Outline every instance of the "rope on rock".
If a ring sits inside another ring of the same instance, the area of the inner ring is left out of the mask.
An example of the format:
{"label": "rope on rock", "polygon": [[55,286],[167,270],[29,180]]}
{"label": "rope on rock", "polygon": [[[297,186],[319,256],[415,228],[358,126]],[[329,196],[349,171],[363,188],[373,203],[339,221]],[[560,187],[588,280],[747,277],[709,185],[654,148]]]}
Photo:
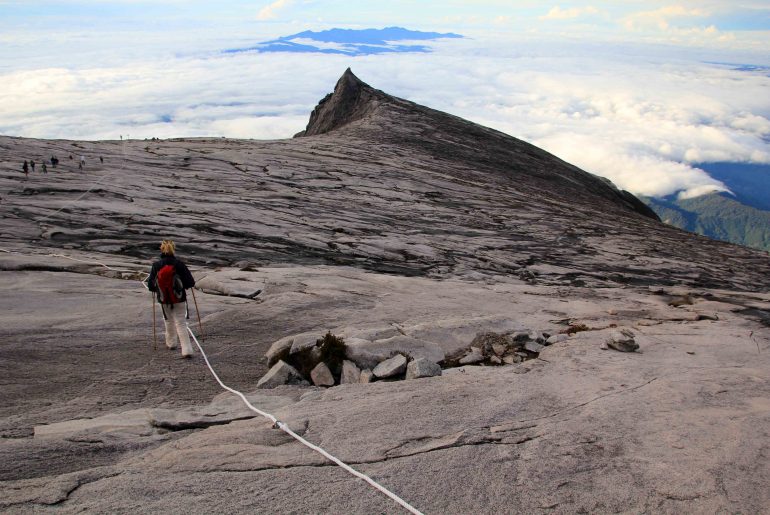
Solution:
{"label": "rope on rock", "polygon": [[212,375],[222,388],[240,397],[249,409],[271,421],[275,427],[280,429],[304,445],[320,454],[342,468],[349,473],[366,482],[414,515],[421,515],[423,514],[400,497],[375,481],[368,476],[356,470],[318,446],[311,443],[293,431],[284,423],[276,419],[276,417],[253,406],[248,400],[244,394],[224,384],[212,367],[203,349],[192,330],[188,326],[187,329],[201,353],[204,360]]}

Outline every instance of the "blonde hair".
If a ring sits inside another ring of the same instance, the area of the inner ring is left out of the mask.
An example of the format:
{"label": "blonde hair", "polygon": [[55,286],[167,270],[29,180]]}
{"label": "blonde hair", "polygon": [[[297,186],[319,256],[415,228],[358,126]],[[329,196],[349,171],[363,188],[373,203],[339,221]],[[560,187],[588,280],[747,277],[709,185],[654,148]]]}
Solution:
{"label": "blonde hair", "polygon": [[171,240],[164,240],[161,242],[160,249],[162,254],[170,255],[174,255],[175,253],[175,245],[173,241]]}

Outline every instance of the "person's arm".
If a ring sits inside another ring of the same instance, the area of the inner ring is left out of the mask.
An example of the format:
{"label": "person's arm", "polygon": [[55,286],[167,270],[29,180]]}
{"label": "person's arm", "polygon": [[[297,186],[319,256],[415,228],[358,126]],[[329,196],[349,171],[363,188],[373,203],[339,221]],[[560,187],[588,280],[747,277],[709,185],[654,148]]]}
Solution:
{"label": "person's arm", "polygon": [[178,265],[177,270],[182,280],[183,285],[185,289],[189,289],[195,287],[195,281],[191,273],[184,263],[180,261],[177,262]]}

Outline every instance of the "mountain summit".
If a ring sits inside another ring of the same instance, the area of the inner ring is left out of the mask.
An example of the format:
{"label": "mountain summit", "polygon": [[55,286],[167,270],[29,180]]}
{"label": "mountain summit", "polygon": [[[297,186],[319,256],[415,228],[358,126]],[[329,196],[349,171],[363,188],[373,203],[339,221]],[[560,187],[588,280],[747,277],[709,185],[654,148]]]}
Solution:
{"label": "mountain summit", "polygon": [[[387,94],[364,83],[348,68],[339,79],[333,92],[324,97],[313,111],[306,129],[296,136],[312,136],[346,128],[346,133],[374,139],[393,140],[411,145],[452,158],[464,160],[483,168],[494,168],[493,173],[507,173],[519,180],[548,181],[553,187],[568,188],[579,192],[598,195],[650,218],[660,219],[651,209],[629,192],[619,190],[608,180],[587,173],[530,144],[499,132],[447,114]],[[413,134],[412,140],[405,140],[398,135]]]}

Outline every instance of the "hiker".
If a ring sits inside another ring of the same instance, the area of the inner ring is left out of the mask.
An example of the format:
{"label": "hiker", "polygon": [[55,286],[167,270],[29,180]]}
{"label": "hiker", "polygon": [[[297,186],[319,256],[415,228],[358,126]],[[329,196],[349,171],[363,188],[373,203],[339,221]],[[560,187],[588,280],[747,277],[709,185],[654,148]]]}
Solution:
{"label": "hiker", "polygon": [[170,349],[176,349],[178,340],[181,345],[182,357],[187,358],[192,357],[193,349],[187,331],[187,325],[186,320],[189,316],[186,298],[186,289],[194,287],[195,281],[186,265],[180,260],[175,257],[175,243],[170,240],[163,240],[160,246],[161,258],[153,264],[147,283],[150,291],[155,292],[164,317],[166,346]]}
{"label": "hiker", "polygon": [[23,171],[25,175],[25,177],[28,176],[28,162],[25,160],[22,167]]}
{"label": "hiker", "polygon": [[43,174],[47,174],[47,166],[45,162],[43,162],[42,165],[42,172]]}
{"label": "hiker", "polygon": [[58,159],[54,156],[52,156],[50,160],[51,164],[53,168],[56,168],[58,164]]}
{"label": "hiker", "polygon": [[80,158],[80,169],[84,169],[85,167],[85,160],[84,156],[81,155]]}
{"label": "hiker", "polygon": [[33,172],[35,171],[35,164],[34,160],[30,160],[30,165],[32,173]]}

